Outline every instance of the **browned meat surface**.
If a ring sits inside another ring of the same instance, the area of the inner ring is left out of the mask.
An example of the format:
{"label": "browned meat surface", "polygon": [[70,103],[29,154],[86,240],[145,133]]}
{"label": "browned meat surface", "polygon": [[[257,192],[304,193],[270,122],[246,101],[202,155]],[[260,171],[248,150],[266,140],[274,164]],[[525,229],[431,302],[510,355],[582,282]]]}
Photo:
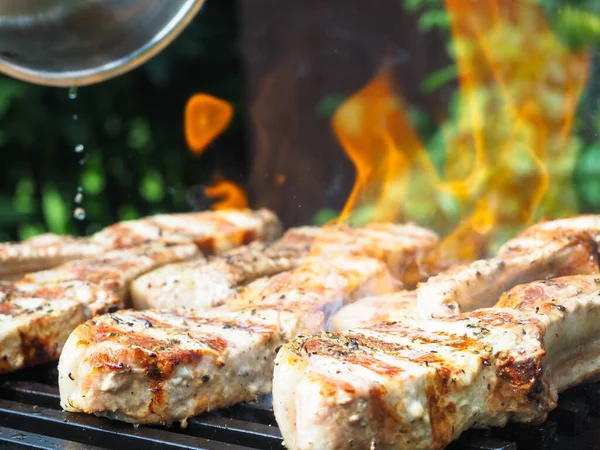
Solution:
{"label": "browned meat surface", "polygon": [[66,343],[59,363],[61,404],[66,410],[99,414],[135,423],[168,423],[182,420],[205,411],[253,399],[270,391],[275,349],[301,332],[313,332],[323,328],[333,312],[343,305],[363,296],[389,293],[394,285],[385,265],[375,259],[352,257],[325,259],[312,258],[300,267],[275,276],[254,281],[240,291],[231,302],[219,307],[203,311],[182,310],[172,311],[126,311],[99,317],[77,328]]}
{"label": "browned meat surface", "polygon": [[0,243],[0,279],[11,279],[18,278],[26,273],[50,268],[75,259],[89,258],[95,256],[102,251],[102,247],[85,239],[63,236],[47,233],[35,237],[22,242],[16,242]]}
{"label": "browned meat surface", "polygon": [[310,251],[310,244],[294,237],[293,239],[284,238],[271,244],[255,243],[237,248],[208,260],[201,258],[178,264],[172,264],[153,271],[137,279],[132,285],[132,295],[133,305],[136,309],[188,307],[192,308],[209,308],[223,304],[226,299],[236,294],[239,289],[260,277],[271,276],[297,267],[305,261]]}
{"label": "browned meat surface", "polygon": [[127,248],[147,244],[151,242],[162,242],[168,244],[178,244],[195,243],[204,251],[211,254],[221,252],[257,240],[267,241],[278,238],[281,234],[281,224],[274,214],[267,210],[247,211],[223,211],[156,215],[137,220],[123,222],[108,227],[90,238],[76,238],[48,233],[20,242],[0,243],[0,279],[14,280],[27,273],[48,269],[70,261],[97,257],[100,253],[115,249]]}
{"label": "browned meat surface", "polygon": [[597,246],[591,235],[585,231],[570,231],[566,229],[540,229],[534,228],[507,242],[499,251],[496,257],[490,259],[477,261],[469,265],[455,267],[430,278],[419,286],[417,290],[418,298],[414,313],[417,317],[449,317],[479,308],[493,306],[502,293],[518,284],[536,280],[565,275],[598,273]]}
{"label": "browned meat surface", "polygon": [[385,262],[402,285],[412,285],[432,272],[437,252],[438,237],[427,230],[410,225],[375,224],[364,227],[333,226],[321,228],[313,227],[302,227],[290,230],[279,240],[270,244],[257,244],[241,247],[206,261],[201,258],[194,261],[164,267],[135,280],[132,291],[135,309],[185,307],[206,308],[217,306],[226,302],[243,286],[260,277],[270,276],[298,267],[309,257],[321,255],[339,256],[344,254],[358,256],[371,256]]}
{"label": "browned meat surface", "polygon": [[402,291],[381,296],[371,297],[367,297],[356,302],[348,305],[339,310],[333,317],[331,321],[331,331],[338,332],[356,328],[361,328],[386,322],[398,321],[411,316],[416,305],[417,297],[416,291]]}
{"label": "browned meat surface", "polygon": [[0,287],[0,373],[56,360],[67,337],[76,326],[93,315],[123,308],[128,296],[128,286],[134,278],[161,265],[186,259],[198,253],[198,248],[193,244],[166,246],[153,245],[110,252],[96,259],[74,261],[50,270],[28,275],[21,281],[14,283],[3,283]]}
{"label": "browned meat surface", "polygon": [[279,237],[281,233],[281,224],[275,215],[270,211],[262,209],[255,211],[251,210],[231,211],[214,211],[194,213],[170,214],[156,215],[137,220],[123,222],[110,226],[91,237],[91,241],[109,249],[127,248],[155,241],[171,244],[195,243],[205,254],[212,254],[221,253],[235,247],[257,240],[267,241]]}
{"label": "browned meat surface", "polygon": [[410,319],[337,334],[323,333],[311,336],[300,336],[280,350],[276,359],[273,390],[275,414],[287,447],[291,449],[387,448],[392,449],[442,449],[469,427],[503,426],[509,420],[541,422],[556,405],[557,394],[567,388],[597,376],[600,371],[599,345],[600,333],[600,279],[593,274],[540,281],[516,287],[502,297],[497,307],[479,310],[444,319]]}

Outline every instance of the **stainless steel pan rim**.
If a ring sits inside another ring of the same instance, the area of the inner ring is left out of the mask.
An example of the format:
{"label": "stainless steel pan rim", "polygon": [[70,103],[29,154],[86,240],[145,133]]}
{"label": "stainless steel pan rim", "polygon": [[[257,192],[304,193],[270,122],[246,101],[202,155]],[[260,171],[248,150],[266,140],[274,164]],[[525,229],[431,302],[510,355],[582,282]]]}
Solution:
{"label": "stainless steel pan rim", "polygon": [[[87,67],[75,70],[64,70],[32,68],[31,65],[17,63],[10,51],[0,48],[0,72],[21,80],[36,84],[63,87],[80,86],[94,84],[118,76],[139,66],[153,57],[161,51],[175,39],[189,24],[204,4],[204,0],[187,0],[179,2],[180,6],[164,26],[154,32],[149,40],[132,51],[125,52],[119,57],[104,61],[99,58],[90,58],[90,62],[97,62]],[[16,26],[14,21],[6,20],[4,26]],[[146,1],[145,5],[151,5],[153,1]],[[90,0],[100,4],[101,0]],[[0,33],[3,25],[0,20]],[[162,1],[173,1],[171,0],[158,0]]]}

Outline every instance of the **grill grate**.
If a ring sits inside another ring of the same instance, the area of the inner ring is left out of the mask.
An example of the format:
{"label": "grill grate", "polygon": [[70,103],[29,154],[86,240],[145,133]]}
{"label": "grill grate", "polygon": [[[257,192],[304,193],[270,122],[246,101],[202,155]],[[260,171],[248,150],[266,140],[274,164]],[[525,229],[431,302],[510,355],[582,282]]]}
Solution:
{"label": "grill grate", "polygon": [[[134,427],[127,424],[86,415],[64,413],[59,406],[59,393],[56,385],[57,373],[55,366],[24,370],[0,379],[0,448],[31,449],[60,449],[79,450],[136,448],[141,450],[150,449],[205,449],[209,450],[282,449],[282,439],[275,422],[269,398],[190,419],[187,428],[183,429],[177,425],[170,427]],[[594,450],[600,449],[600,383],[573,389],[562,395],[558,407],[544,424],[536,426],[513,424],[503,429],[470,430],[447,449],[452,450]]]}

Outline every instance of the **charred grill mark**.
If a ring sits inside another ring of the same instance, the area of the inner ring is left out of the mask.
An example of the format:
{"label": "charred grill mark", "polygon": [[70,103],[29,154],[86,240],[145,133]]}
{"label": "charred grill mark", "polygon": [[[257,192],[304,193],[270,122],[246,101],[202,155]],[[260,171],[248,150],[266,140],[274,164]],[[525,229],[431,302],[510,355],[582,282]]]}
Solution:
{"label": "charred grill mark", "polygon": [[[422,345],[432,345],[449,347],[456,350],[468,352],[479,351],[483,351],[483,345],[477,339],[450,333],[440,332],[427,333],[420,329],[413,326],[406,326],[398,322],[388,322],[388,323],[371,327],[372,330],[410,340],[411,344]],[[366,342],[373,342],[372,347],[379,347],[383,349],[387,352],[394,352],[394,348],[395,344],[380,340],[372,336],[365,337]],[[475,326],[472,328],[485,329],[479,326]],[[397,348],[397,350],[402,350],[402,348]]]}
{"label": "charred grill mark", "polygon": [[214,255],[216,252],[216,241],[214,237],[210,236],[205,236],[201,237],[196,237],[193,242],[199,249],[204,255]]}
{"label": "charred grill mark", "polygon": [[190,331],[190,337],[200,340],[204,344],[205,344],[215,351],[219,355],[224,353],[228,346],[228,342],[223,338],[219,336],[213,335],[206,333],[199,333],[194,331]]}
{"label": "charred grill mark", "polygon": [[403,422],[399,418],[397,411],[393,408],[390,408],[386,398],[387,390],[382,386],[371,387],[368,394],[370,407],[370,418],[369,423],[380,425],[375,430],[375,435],[372,441],[372,447],[377,448],[378,444],[383,446],[390,444],[389,437],[395,435],[398,431],[398,424]]}
{"label": "charred grill mark", "polygon": [[516,386],[520,386],[534,383],[536,379],[541,373],[541,361],[539,360],[529,359],[516,361],[512,355],[504,358],[500,357],[499,359],[502,363],[498,364],[499,373],[499,377],[509,381]]}
{"label": "charred grill mark", "polygon": [[155,362],[148,364],[146,368],[146,376],[155,381],[164,381],[165,377],[163,376],[165,375],[161,370],[156,362]]}
{"label": "charred grill mark", "polygon": [[317,338],[307,340],[304,344],[303,349],[307,355],[316,355],[333,357],[337,360],[341,360],[355,365],[359,365],[369,369],[376,373],[390,377],[394,377],[403,372],[402,368],[388,364],[376,358],[375,355],[369,353],[362,348],[360,348],[358,343],[351,338],[345,342],[335,339],[325,340]]}
{"label": "charred grill mark", "polygon": [[253,230],[246,230],[242,232],[242,236],[240,240],[240,245],[247,245],[254,241],[256,238],[256,232]]}
{"label": "charred grill mark", "polygon": [[495,327],[501,327],[509,325],[518,323],[511,313],[499,311],[487,310],[483,310],[479,311],[474,311],[463,315],[461,319],[467,317],[479,320],[478,327],[482,326],[486,328]]}
{"label": "charred grill mark", "polygon": [[26,333],[20,332],[22,354],[25,356],[25,365],[28,366],[45,363],[53,360],[58,357],[58,352],[54,347],[54,342],[50,342],[50,340],[43,340],[37,337],[28,336]]}
{"label": "charred grill mark", "polygon": [[450,442],[452,436],[454,432],[454,425],[456,421],[456,407],[455,403],[451,402],[446,403],[445,400],[453,382],[452,371],[445,367],[441,367],[436,369],[434,374],[430,381],[429,385],[426,389],[427,407],[433,442],[441,446],[444,443]]}
{"label": "charred grill mark", "polygon": [[[93,337],[95,344],[110,340],[122,343],[125,347],[142,349],[149,354],[158,355],[158,363],[162,360],[179,362],[197,359],[199,354],[200,358],[206,351],[202,350],[184,350],[172,341],[161,340],[151,337],[144,327],[141,331],[128,330],[123,327],[129,324],[128,320],[137,320],[141,317],[130,318],[126,316],[120,317],[115,315],[110,318],[117,319],[114,325],[104,322],[98,322],[90,333]],[[208,347],[218,356],[222,355],[228,347],[228,342],[222,337],[197,330],[188,330],[187,333],[188,337]],[[152,328],[174,329],[183,333],[187,330],[164,322],[162,323],[153,317],[142,315],[140,320],[153,324]]]}

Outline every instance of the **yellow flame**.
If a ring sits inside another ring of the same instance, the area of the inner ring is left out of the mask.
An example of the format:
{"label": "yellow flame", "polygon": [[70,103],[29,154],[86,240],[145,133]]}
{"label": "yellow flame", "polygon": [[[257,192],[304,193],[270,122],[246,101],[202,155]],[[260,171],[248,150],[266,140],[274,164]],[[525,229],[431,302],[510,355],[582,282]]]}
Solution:
{"label": "yellow flame", "polygon": [[337,220],[341,222],[348,221],[357,210],[368,207],[368,220],[377,221],[390,221],[401,220],[403,211],[403,200],[410,176],[410,165],[423,161],[431,174],[433,172],[418,136],[414,130],[406,113],[406,109],[393,87],[389,70],[383,68],[370,83],[342,104],[334,115],[332,124],[334,133],[348,156],[356,167],[356,181],[347,203]]}
{"label": "yellow flame", "polygon": [[428,224],[448,234],[444,241],[445,257],[453,259],[470,259],[481,256],[489,244],[517,231],[540,215],[563,216],[576,212],[576,202],[571,179],[577,147],[571,135],[575,110],[589,71],[589,57],[586,52],[569,50],[552,34],[534,1],[494,0],[445,0],[451,19],[453,42],[459,75],[459,109],[442,126],[446,149],[444,166],[438,174],[410,123],[405,107],[391,80],[390,72],[384,68],[362,89],[346,101],[335,114],[332,125],[339,142],[356,167],[356,184],[338,220],[347,220],[367,205],[370,209],[372,220],[415,220],[423,224],[422,212],[427,211]]}
{"label": "yellow flame", "polygon": [[[233,107],[228,102],[209,95],[200,93],[191,97],[186,106],[184,118],[186,139],[191,152],[200,155],[212,141],[228,127],[233,116]],[[210,207],[214,210],[237,209],[244,209],[248,207],[248,199],[242,187],[229,180],[219,180],[205,189],[205,195],[214,201]]]}

